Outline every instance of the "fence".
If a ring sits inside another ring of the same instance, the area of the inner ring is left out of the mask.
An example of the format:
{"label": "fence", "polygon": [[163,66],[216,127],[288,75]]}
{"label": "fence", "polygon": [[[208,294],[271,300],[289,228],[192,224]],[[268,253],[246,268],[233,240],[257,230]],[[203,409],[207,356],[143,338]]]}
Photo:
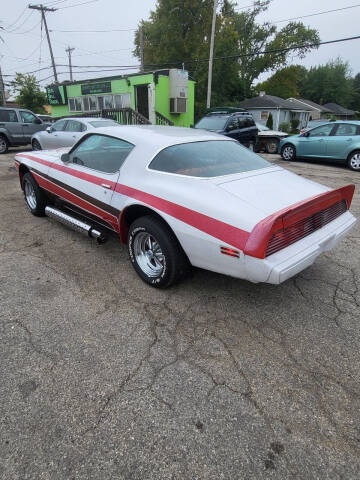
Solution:
{"label": "fence", "polygon": [[[98,118],[109,118],[123,125],[148,125],[152,123],[144,116],[135,110],[131,108],[119,108],[117,109],[104,109],[97,111],[78,114],[72,114],[55,118],[58,120],[64,118],[68,118],[69,116],[77,118],[91,117]],[[162,125],[173,126],[174,124],[168,119],[164,116],[158,112],[155,111],[156,125]]]}

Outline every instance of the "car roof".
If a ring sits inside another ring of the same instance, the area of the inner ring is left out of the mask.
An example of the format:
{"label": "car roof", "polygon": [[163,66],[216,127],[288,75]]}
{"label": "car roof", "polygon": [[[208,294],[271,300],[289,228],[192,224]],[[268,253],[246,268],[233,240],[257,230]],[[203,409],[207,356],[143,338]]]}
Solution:
{"label": "car roof", "polygon": [[146,145],[149,150],[162,148],[173,145],[198,141],[220,140],[233,141],[233,139],[206,130],[183,127],[148,125],[119,125],[119,126],[100,128],[96,129],[96,134],[103,134],[119,138],[127,141],[135,145]]}
{"label": "car roof", "polygon": [[70,117],[63,118],[59,118],[58,120],[55,118],[56,121],[61,120],[71,120],[87,122],[96,121],[108,121],[108,120],[112,121],[113,120],[109,118],[97,117],[80,117],[68,116]]}

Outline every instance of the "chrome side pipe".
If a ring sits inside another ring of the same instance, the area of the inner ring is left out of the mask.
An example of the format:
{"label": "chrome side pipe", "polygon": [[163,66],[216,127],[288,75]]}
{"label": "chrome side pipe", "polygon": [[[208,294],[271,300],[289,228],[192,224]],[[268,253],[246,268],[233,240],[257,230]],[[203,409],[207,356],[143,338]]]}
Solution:
{"label": "chrome side pipe", "polygon": [[101,244],[107,241],[106,236],[101,232],[90,225],[71,216],[55,208],[46,205],[45,210],[45,214],[49,217],[54,219],[78,232],[82,233],[92,238],[96,239],[97,243]]}

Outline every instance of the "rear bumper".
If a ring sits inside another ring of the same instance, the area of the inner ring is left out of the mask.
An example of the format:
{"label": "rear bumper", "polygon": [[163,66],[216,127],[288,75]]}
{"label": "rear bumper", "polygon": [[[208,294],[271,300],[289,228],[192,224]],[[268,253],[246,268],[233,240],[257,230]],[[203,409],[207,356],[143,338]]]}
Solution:
{"label": "rear bumper", "polygon": [[274,284],[279,284],[290,278],[314,263],[315,260],[322,252],[332,250],[342,238],[352,229],[356,222],[356,218],[348,211],[333,221],[310,235],[282,250],[264,259],[260,259],[245,255],[245,264],[248,280],[255,282],[264,282]]}

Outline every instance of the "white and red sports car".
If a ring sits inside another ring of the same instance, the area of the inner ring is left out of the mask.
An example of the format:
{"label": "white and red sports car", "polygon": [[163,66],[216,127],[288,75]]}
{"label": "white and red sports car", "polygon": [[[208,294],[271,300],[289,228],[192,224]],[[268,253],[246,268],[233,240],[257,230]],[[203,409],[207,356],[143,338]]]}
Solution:
{"label": "white and red sports car", "polygon": [[127,243],[131,261],[136,271],[144,281],[153,286],[166,287],[178,280],[186,273],[191,265],[255,282],[281,283],[312,264],[321,252],[332,249],[357,221],[349,211],[355,187],[350,185],[334,190],[300,177],[268,162],[231,139],[214,133],[175,127],[141,126],[116,126],[97,130],[86,135],[70,149],[16,154],[15,161],[28,207],[34,215],[48,215],[103,242],[108,231],[117,232],[122,243]]}

